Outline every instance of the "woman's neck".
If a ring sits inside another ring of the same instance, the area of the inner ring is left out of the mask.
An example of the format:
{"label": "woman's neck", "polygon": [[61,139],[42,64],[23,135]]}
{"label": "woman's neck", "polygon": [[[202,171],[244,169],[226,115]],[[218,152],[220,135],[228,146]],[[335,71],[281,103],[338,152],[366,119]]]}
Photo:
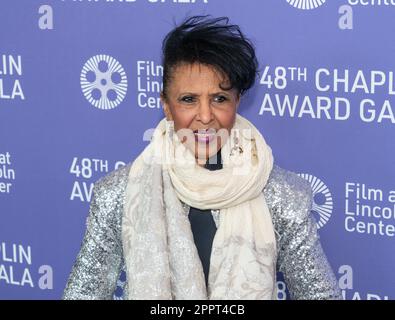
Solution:
{"label": "woman's neck", "polygon": [[222,164],[221,149],[216,153],[209,158],[205,159],[196,159],[196,163],[200,166],[210,170],[217,170],[222,168]]}

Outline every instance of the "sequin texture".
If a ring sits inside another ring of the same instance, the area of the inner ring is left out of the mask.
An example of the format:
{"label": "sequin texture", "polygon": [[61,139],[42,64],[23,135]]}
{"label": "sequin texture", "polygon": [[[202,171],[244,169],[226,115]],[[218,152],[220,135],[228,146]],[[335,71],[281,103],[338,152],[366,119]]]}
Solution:
{"label": "sequin texture", "polygon": [[[277,271],[282,272],[292,299],[342,299],[335,276],[320,243],[315,220],[310,211],[312,203],[312,191],[309,183],[295,173],[281,168],[275,164],[263,192],[271,213],[276,235],[277,249]],[[86,230],[78,256],[73,266],[63,294],[63,299],[114,299],[114,292],[120,287],[125,299],[127,281],[119,281],[121,272],[125,270],[121,236],[123,208],[125,204],[125,191],[131,162],[125,166],[109,173],[94,184],[93,195],[89,211]],[[212,215],[218,228],[220,212],[212,210]],[[184,209],[188,212],[189,208],[183,203]]]}

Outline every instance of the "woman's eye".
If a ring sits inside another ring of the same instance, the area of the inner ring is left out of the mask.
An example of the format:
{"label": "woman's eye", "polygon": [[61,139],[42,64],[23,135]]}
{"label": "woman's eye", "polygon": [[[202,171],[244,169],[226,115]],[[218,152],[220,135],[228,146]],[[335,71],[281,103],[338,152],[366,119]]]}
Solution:
{"label": "woman's eye", "polygon": [[194,98],[189,96],[188,96],[181,98],[181,101],[185,102],[190,103],[194,101]]}
{"label": "woman's eye", "polygon": [[[189,96],[185,96],[180,99],[182,102],[191,103],[195,102],[196,101],[195,97]],[[224,96],[219,96],[215,97],[214,101],[218,103],[221,103],[227,100],[228,99]]]}
{"label": "woman's eye", "polygon": [[227,100],[227,98],[223,96],[220,96],[216,97],[216,102],[225,102],[223,101]]}

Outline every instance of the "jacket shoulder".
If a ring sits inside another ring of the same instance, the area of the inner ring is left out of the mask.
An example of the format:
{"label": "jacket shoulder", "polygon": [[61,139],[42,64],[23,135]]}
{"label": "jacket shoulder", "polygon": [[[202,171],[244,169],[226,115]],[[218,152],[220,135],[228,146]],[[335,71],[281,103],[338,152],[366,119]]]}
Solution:
{"label": "jacket shoulder", "polygon": [[290,220],[293,222],[302,222],[310,213],[312,198],[312,191],[310,183],[296,173],[285,169],[275,164],[274,165],[267,183],[264,189],[264,194],[274,220]]}
{"label": "jacket shoulder", "polygon": [[126,165],[118,168],[108,173],[99,179],[94,183],[90,208],[91,215],[88,220],[95,221],[101,225],[120,225],[121,221],[122,211],[125,199],[124,198],[131,162]]}
{"label": "jacket shoulder", "polygon": [[97,180],[94,184],[94,192],[97,196],[104,197],[108,196],[109,197],[113,197],[121,194],[126,186],[128,178],[128,175],[132,162],[131,162],[114,170],[108,173],[102,177]]}

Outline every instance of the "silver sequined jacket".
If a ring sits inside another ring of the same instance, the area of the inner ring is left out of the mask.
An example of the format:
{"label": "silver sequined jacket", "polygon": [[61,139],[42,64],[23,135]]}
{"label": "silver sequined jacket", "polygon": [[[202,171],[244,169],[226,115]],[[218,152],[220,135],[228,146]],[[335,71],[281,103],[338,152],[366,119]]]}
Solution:
{"label": "silver sequined jacket", "polygon": [[[322,249],[317,231],[316,223],[310,211],[312,203],[312,191],[309,183],[295,173],[285,170],[275,164],[263,192],[272,215],[272,219],[276,234],[277,247],[278,253],[277,270],[283,273],[286,284],[292,299],[342,299],[335,276]],[[115,289],[121,284],[123,286],[126,282],[119,281],[120,272],[125,269],[121,236],[121,229],[127,179],[131,163],[111,172],[97,181],[94,185],[92,201],[91,201],[86,231],[78,256],[74,264],[63,295],[63,299],[113,299]],[[123,298],[127,299],[126,294],[127,290],[123,290]]]}

